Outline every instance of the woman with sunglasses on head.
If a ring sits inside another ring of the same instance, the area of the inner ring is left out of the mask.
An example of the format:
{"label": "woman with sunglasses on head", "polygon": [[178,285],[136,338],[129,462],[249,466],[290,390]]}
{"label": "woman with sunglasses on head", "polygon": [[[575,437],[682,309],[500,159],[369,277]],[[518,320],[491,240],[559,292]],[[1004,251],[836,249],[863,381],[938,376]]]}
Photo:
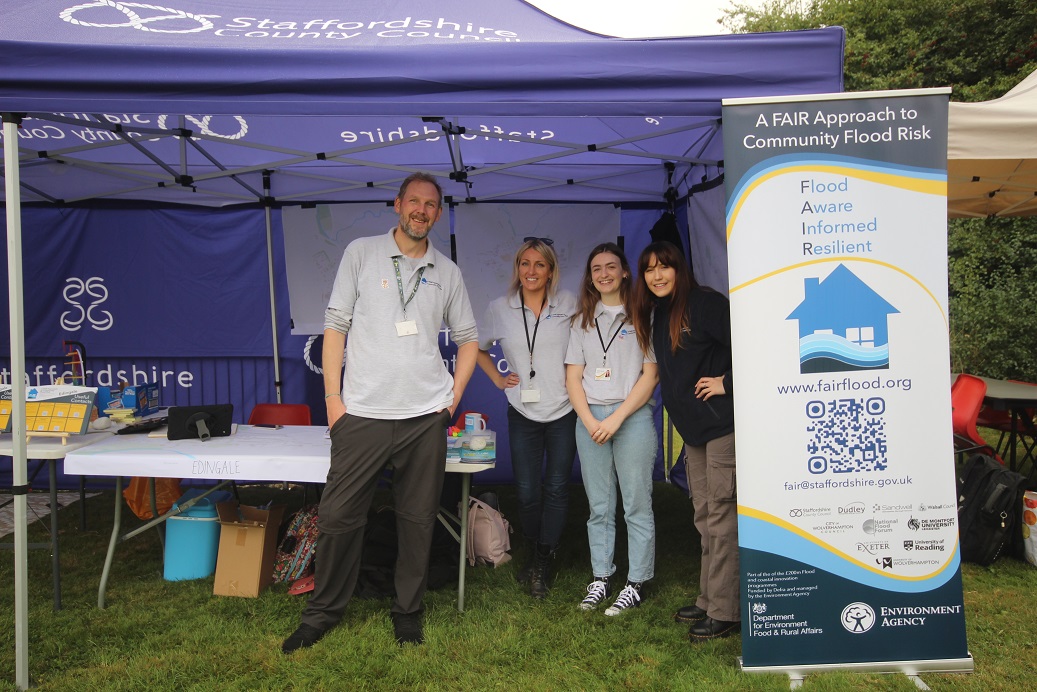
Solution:
{"label": "woman with sunglasses on head", "polygon": [[[520,507],[520,527],[531,554],[529,564],[517,574],[519,581],[529,583],[530,595],[541,600],[547,595],[551,577],[550,569],[567,517],[569,484],[576,450],[575,415],[566,392],[564,360],[569,337],[569,325],[577,303],[571,292],[558,291],[559,271],[552,239],[527,237],[515,254],[512,281],[506,294],[490,303],[480,327],[478,364],[496,386],[505,391],[508,402],[508,432],[513,470]],[[488,350],[497,341],[511,372],[501,373]]]}
{"label": "woman with sunglasses on head", "polygon": [[635,325],[641,348],[653,347],[658,366],[663,403],[684,443],[688,485],[693,500],[695,525],[701,537],[700,593],[695,604],[681,607],[673,617],[680,622],[691,623],[688,636],[693,643],[732,635],[740,630],[739,582],[733,401],[733,390],[729,303],[724,295],[697,285],[681,251],[669,242],[653,242],[640,255],[638,289],[635,293]]}
{"label": "woman with sunglasses on head", "polygon": [[617,489],[621,492],[627,529],[629,566],[626,584],[604,614],[612,617],[641,604],[643,583],[654,576],[655,526],[652,505],[652,476],[657,450],[657,435],[649,402],[658,380],[654,357],[639,345],[632,324],[631,272],[623,251],[614,242],[596,246],[588,257],[565,361],[568,395],[578,416],[576,439],[590,512],[587,528],[591,556],[592,578],[580,607],[590,611],[611,596],[614,565]]}

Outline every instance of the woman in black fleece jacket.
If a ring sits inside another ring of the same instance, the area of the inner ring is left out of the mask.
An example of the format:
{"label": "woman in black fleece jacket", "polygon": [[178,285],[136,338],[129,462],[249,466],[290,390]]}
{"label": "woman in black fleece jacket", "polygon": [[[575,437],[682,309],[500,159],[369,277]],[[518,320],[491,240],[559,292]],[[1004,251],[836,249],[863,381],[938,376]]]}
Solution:
{"label": "woman in black fleece jacket", "polygon": [[635,327],[641,348],[653,347],[657,362],[663,403],[684,442],[688,485],[694,504],[694,523],[701,537],[700,593],[695,603],[681,608],[673,615],[677,621],[691,623],[689,638],[693,642],[729,636],[740,631],[739,579],[733,402],[733,382],[731,367],[729,300],[719,293],[697,285],[681,251],[669,242],[651,243],[639,257],[639,283],[635,295]]}

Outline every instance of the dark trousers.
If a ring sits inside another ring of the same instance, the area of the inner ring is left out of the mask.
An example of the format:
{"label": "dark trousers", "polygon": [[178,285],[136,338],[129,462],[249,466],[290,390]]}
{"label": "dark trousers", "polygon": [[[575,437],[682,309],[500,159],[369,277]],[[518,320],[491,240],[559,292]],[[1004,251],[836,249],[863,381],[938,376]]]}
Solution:
{"label": "dark trousers", "polygon": [[541,422],[529,420],[509,405],[508,410],[509,438],[513,472],[520,506],[521,531],[528,540],[555,548],[559,542],[566,523],[568,504],[568,493],[576,451],[575,427],[577,416],[574,410],[553,421]]}
{"label": "dark trousers", "polygon": [[353,594],[359,574],[367,516],[382,470],[391,462],[393,469],[392,487],[397,525],[398,551],[395,573],[396,601],[392,607],[394,613],[421,612],[423,595],[426,589],[431,542],[437,516],[445,471],[446,442],[445,429],[449,422],[449,411],[400,420],[381,420],[345,415],[331,429],[332,448],[329,473],[319,507],[318,520],[319,535],[316,548],[315,589],[302,616],[302,623],[328,630],[340,621]]}

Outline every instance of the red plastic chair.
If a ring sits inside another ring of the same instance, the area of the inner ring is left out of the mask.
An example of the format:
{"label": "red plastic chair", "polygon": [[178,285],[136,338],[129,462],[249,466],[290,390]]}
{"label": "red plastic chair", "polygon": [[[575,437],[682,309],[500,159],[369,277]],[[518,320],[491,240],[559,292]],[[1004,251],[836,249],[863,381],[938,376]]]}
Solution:
{"label": "red plastic chair", "polygon": [[966,374],[959,374],[951,387],[952,411],[952,420],[955,451],[962,458],[966,453],[984,449],[1001,461],[996,452],[977,431],[977,421],[986,392],[986,385],[981,378]]}
{"label": "red plastic chair", "polygon": [[[306,404],[266,403],[255,404],[250,414],[248,424],[255,425],[308,426],[312,424],[310,407]],[[308,503],[308,484],[303,484],[303,499],[304,505]],[[237,487],[235,483],[233,489],[237,497]],[[283,485],[287,491],[288,485],[286,481]],[[317,491],[318,498],[321,492]]]}
{"label": "red plastic chair", "polygon": [[266,403],[255,404],[248,421],[249,425],[282,425],[291,426],[302,425],[307,426],[311,425],[311,408],[306,404]]}

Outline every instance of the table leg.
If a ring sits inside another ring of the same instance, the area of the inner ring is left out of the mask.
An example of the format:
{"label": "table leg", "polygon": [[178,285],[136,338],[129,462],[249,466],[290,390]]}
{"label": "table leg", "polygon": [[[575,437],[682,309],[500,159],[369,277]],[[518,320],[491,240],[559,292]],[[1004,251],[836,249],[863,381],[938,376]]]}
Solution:
{"label": "table leg", "polygon": [[457,607],[459,612],[464,612],[465,580],[465,575],[467,556],[467,540],[470,485],[471,473],[462,473],[462,482],[460,524],[459,574],[458,589],[458,603]]}
{"label": "table leg", "polygon": [[1019,434],[1021,423],[1021,412],[1017,409],[1013,408],[1010,413],[1011,422],[1010,427],[1011,431],[1009,437],[1009,468],[1013,471],[1018,471],[1017,467],[1016,446],[1019,438]]}
{"label": "table leg", "polygon": [[106,585],[114,556],[115,548],[118,542],[121,525],[122,499],[122,477],[115,477],[115,503],[113,525],[112,533],[110,539],[108,550],[105,560],[98,592],[98,608],[105,608],[105,599]]}
{"label": "table leg", "polygon": [[50,499],[51,519],[51,540],[54,610],[62,610],[60,564],[58,530],[57,476],[57,459],[49,459],[49,468]]}
{"label": "table leg", "polygon": [[86,476],[80,475],[79,480],[80,517],[80,528],[84,533],[87,529],[87,523],[85,503],[86,495],[85,485],[86,483]]}

